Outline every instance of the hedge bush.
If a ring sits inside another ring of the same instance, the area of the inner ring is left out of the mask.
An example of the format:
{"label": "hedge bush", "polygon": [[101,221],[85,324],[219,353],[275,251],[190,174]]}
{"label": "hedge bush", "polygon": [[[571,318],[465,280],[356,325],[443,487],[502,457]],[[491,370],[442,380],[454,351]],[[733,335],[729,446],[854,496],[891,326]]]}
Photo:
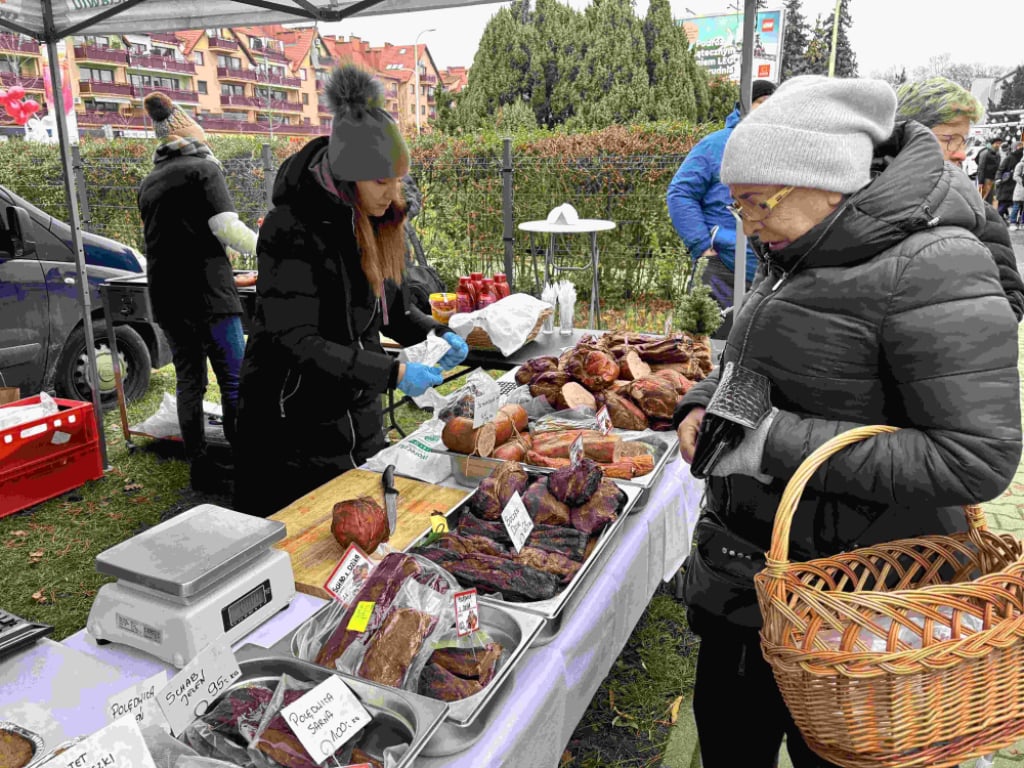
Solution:
{"label": "hedge bush", "polygon": [[[644,295],[672,299],[680,295],[679,261],[686,253],[668,218],[664,191],[679,163],[696,141],[718,126],[671,123],[611,127],[591,133],[575,134],[537,130],[513,136],[513,223],[545,218],[550,209],[565,202],[575,205],[581,217],[612,219],[618,228],[598,235],[602,300],[621,301]],[[424,209],[415,223],[429,257],[450,286],[458,276],[474,270],[501,271],[503,264],[502,167],[502,136],[493,131],[464,136],[426,135],[412,142],[413,170],[424,196]],[[85,138],[80,146],[92,230],[145,251],[135,197],[138,185],[150,169],[154,141],[126,139],[111,141]],[[68,219],[58,147],[15,140],[0,144],[0,178],[10,189],[57,218]],[[210,136],[210,145],[225,167],[228,184],[241,217],[252,226],[266,211],[266,180],[260,150],[267,137]],[[542,278],[546,240],[535,239],[532,254],[528,235],[516,229],[514,246],[518,290],[533,290]],[[587,236],[564,237],[557,245],[558,259],[572,265],[586,264],[589,245]],[[305,139],[273,138],[272,147],[275,166],[305,143]],[[585,271],[562,273],[576,282],[581,299],[589,296],[590,276]]]}

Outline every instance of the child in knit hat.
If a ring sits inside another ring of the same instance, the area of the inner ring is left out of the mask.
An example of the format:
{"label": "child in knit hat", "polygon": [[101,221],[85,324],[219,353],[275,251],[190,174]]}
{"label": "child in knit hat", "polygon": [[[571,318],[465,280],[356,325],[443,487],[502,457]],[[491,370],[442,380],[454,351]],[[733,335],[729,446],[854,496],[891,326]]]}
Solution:
{"label": "child in knit hat", "polygon": [[[735,201],[734,212],[761,257],[760,276],[737,316],[718,370],[688,390],[675,413],[682,458],[691,463],[699,442],[740,424],[733,403],[760,402],[745,396],[742,381],[767,381],[768,401],[763,408],[741,407],[744,424],[736,447],[700,446],[707,456],[705,498],[682,588],[690,626],[702,638],[693,697],[703,768],[771,768],[784,738],[794,768],[822,768],[850,760],[835,738],[848,724],[815,731],[799,707],[818,706],[792,689],[780,691],[761,649],[793,643],[779,633],[780,620],[763,627],[753,577],[765,568],[777,509],[788,481],[804,459],[833,436],[858,426],[882,424],[900,428],[837,452],[806,484],[787,536],[792,561],[806,561],[895,540],[964,529],[963,507],[998,496],[1014,477],[1022,450],[1016,325],[988,251],[969,231],[984,215],[984,204],[967,175],[946,162],[932,132],[917,122],[895,124],[896,94],[883,80],[806,77],[791,78],[735,128],[725,148],[720,174]],[[983,721],[988,701],[965,701],[949,712],[932,706],[930,739],[921,749],[951,764],[987,746],[955,741],[959,721]],[[887,626],[874,630],[868,622],[858,635],[807,634],[814,650],[853,654],[888,644]],[[896,719],[900,701],[878,703],[877,720]],[[797,623],[813,620],[806,605],[791,605]],[[712,400],[727,375],[731,398]]]}
{"label": "child in knit hat", "polygon": [[221,167],[208,144],[204,130],[165,94],[154,91],[145,97],[144,104],[160,142],[154,153],[154,168],[141,183],[137,200],[144,225],[149,293],[155,317],[165,333],[172,350],[177,382],[177,413],[194,490],[228,492],[225,481],[230,479],[229,462],[217,461],[208,452],[203,404],[207,383],[207,359],[212,365],[220,388],[225,438],[233,443],[241,360],[245,348],[240,318],[242,310],[226,248],[249,254],[255,253],[256,235],[238,219]]}

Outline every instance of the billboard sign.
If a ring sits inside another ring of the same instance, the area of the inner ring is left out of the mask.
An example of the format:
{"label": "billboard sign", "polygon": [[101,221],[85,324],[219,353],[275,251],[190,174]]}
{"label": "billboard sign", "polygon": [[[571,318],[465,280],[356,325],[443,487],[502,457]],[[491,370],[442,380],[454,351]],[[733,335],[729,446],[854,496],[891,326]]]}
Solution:
{"label": "billboard sign", "polygon": [[[725,76],[737,82],[740,80],[743,14],[734,13],[684,18],[679,21],[690,43],[695,46],[696,62],[713,75]],[[779,82],[784,24],[784,10],[758,11],[754,33],[753,78]]]}

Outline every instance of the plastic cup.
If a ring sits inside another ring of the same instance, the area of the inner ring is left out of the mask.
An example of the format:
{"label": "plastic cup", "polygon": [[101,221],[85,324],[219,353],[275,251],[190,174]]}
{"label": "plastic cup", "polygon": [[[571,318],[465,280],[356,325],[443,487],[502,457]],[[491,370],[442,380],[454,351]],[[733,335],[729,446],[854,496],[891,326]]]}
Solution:
{"label": "plastic cup", "polygon": [[563,336],[570,336],[573,332],[573,315],[574,307],[573,303],[567,302],[559,302],[559,333]]}
{"label": "plastic cup", "polygon": [[444,292],[446,293],[430,293],[429,300],[433,319],[438,322],[447,325],[450,317],[457,311],[457,294]]}

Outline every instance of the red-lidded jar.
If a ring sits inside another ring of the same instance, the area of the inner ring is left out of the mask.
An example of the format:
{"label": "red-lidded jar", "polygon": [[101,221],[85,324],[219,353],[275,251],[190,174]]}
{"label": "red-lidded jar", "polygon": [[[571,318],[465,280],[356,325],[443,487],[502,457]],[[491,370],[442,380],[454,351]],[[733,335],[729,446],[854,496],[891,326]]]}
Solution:
{"label": "red-lidded jar", "polygon": [[492,278],[483,278],[483,286],[478,301],[477,309],[482,309],[497,301],[499,298],[495,290],[494,282]]}
{"label": "red-lidded jar", "polygon": [[463,276],[459,278],[459,284],[456,292],[457,312],[461,313],[474,311],[476,307],[476,303],[471,283],[469,277]]}
{"label": "red-lidded jar", "polygon": [[474,296],[475,306],[479,309],[480,298],[483,288],[483,272],[470,272],[470,283],[472,284],[474,291]]}
{"label": "red-lidded jar", "polygon": [[495,289],[499,300],[508,297],[510,294],[510,286],[508,285],[506,275],[503,273],[495,273],[493,277]]}

